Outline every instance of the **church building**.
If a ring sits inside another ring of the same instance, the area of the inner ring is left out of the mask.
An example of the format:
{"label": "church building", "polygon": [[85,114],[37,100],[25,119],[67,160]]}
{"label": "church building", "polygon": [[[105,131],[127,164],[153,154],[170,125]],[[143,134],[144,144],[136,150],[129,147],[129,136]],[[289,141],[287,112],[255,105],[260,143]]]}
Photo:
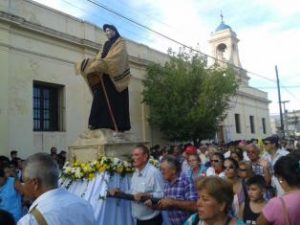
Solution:
{"label": "church building", "polygon": [[[9,155],[10,150],[18,150],[21,158],[37,152],[50,152],[50,147],[56,147],[58,151],[67,149],[88,126],[88,118],[92,100],[91,94],[82,77],[75,75],[74,64],[87,57],[94,57],[106,40],[105,34],[99,27],[66,14],[29,0],[1,0],[0,5],[0,63],[1,71],[0,94],[0,140],[1,146],[0,155]],[[241,84],[237,96],[232,98],[231,107],[225,120],[221,125],[218,134],[219,140],[225,142],[238,139],[263,137],[270,133],[267,94],[248,85],[249,78],[246,71],[242,69],[238,54],[238,40],[234,31],[222,21],[211,37],[210,42],[213,52],[219,63],[228,62],[236,66],[237,76]],[[152,62],[164,64],[168,59],[168,55],[150,48],[144,45],[127,40],[127,45],[132,78],[129,88],[131,128],[130,132],[139,141],[147,142],[151,145],[164,142],[159,131],[148,124],[149,109],[142,101],[143,80],[146,74],[146,65]]]}

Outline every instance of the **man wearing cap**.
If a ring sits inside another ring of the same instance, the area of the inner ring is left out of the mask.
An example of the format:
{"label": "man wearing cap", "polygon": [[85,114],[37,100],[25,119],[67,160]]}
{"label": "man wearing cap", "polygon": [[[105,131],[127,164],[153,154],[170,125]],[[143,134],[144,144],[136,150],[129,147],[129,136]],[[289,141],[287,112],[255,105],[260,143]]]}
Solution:
{"label": "man wearing cap", "polygon": [[80,73],[87,83],[94,97],[89,118],[89,129],[109,128],[115,131],[128,131],[131,127],[129,113],[129,102],[128,87],[131,75],[130,72],[128,60],[128,55],[125,40],[120,35],[115,26],[107,24],[104,24],[103,29],[108,39],[104,44],[102,52],[98,53],[95,59],[85,59],[80,63],[76,64],[76,73]]}
{"label": "man wearing cap", "polygon": [[196,147],[192,145],[188,145],[185,149],[182,155],[183,157],[183,161],[181,163],[181,169],[183,173],[187,173],[189,172],[191,168],[188,162],[188,156],[193,154],[197,154],[197,149]]}
{"label": "man wearing cap", "polygon": [[[268,152],[261,158],[268,160],[271,165],[271,170],[273,174],[273,169],[276,162],[279,158],[288,154],[289,154],[289,152],[280,148],[279,143],[279,137],[274,135],[268,137],[263,140],[265,149]],[[277,196],[280,196],[284,194],[284,192],[277,178],[273,175],[272,178],[272,186],[276,188]]]}
{"label": "man wearing cap", "polygon": [[19,151],[13,150],[11,152],[10,151],[11,161],[16,160],[14,159],[18,158],[18,154],[17,156],[18,152]]}

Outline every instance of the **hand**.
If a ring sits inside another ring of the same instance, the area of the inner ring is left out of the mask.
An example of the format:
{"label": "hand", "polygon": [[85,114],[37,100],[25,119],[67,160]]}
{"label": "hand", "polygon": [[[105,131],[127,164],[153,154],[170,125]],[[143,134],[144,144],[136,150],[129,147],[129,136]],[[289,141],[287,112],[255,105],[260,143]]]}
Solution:
{"label": "hand", "polygon": [[153,208],[154,205],[153,204],[151,200],[152,199],[149,199],[145,201],[144,204],[145,205],[150,208]]}
{"label": "hand", "polygon": [[149,196],[145,193],[137,193],[133,195],[134,199],[134,200],[138,202],[145,201],[145,200],[150,198],[150,196]]}
{"label": "hand", "polygon": [[114,188],[108,191],[111,196],[116,196],[121,193],[121,190],[118,188]]}
{"label": "hand", "polygon": [[173,199],[169,198],[164,198],[162,199],[158,202],[157,207],[159,209],[167,209],[172,207],[173,203]]}

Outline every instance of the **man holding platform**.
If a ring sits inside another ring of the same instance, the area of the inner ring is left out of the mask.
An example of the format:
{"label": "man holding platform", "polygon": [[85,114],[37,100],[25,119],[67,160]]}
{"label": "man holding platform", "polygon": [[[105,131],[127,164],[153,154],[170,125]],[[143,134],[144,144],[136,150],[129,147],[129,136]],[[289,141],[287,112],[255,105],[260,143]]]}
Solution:
{"label": "man holding platform", "polygon": [[[146,146],[141,144],[137,146],[133,149],[132,154],[133,163],[136,169],[132,177],[131,182],[131,192],[133,195],[132,209],[132,213],[133,217],[137,220],[137,225],[161,225],[163,221],[160,211],[154,210],[144,205],[144,200],[151,198],[163,198],[163,186],[164,184],[162,176],[158,169],[148,162],[150,155],[149,150]],[[119,189],[114,189],[110,191],[110,195],[115,196],[119,195],[121,193]]]}
{"label": "man holding platform", "polygon": [[108,128],[118,132],[130,130],[129,103],[128,87],[131,75],[129,67],[127,50],[125,40],[120,35],[115,26],[106,24],[104,24],[103,29],[108,39],[104,44],[102,52],[97,54],[95,59],[85,59],[80,63],[76,65],[76,73],[80,73],[88,84],[93,95],[93,101],[89,118],[89,129],[93,130],[101,128]]}
{"label": "man holding platform", "polygon": [[154,209],[167,210],[169,220],[172,225],[182,225],[187,218],[193,213],[197,211],[196,200],[197,202],[197,194],[195,189],[194,184],[188,177],[186,177],[185,173],[181,173],[181,165],[177,158],[172,155],[169,155],[164,157],[161,163],[161,171],[163,176],[166,181],[164,188],[164,198],[160,199],[157,204],[153,205],[153,203],[150,199],[145,202],[146,205]]}

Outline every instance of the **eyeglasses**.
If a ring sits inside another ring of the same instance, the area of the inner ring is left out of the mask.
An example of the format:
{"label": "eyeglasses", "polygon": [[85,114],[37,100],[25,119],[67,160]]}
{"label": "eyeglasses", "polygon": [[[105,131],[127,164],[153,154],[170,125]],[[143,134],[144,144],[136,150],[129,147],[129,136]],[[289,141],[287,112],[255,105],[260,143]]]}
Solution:
{"label": "eyeglasses", "polygon": [[258,152],[254,151],[247,151],[247,154],[256,154]]}
{"label": "eyeglasses", "polygon": [[28,183],[29,183],[35,179],[36,178],[24,178],[22,185],[24,185]]}
{"label": "eyeglasses", "polygon": [[228,170],[233,169],[235,169],[235,167],[231,165],[232,166],[225,167],[227,166],[224,166],[225,170],[228,169]]}
{"label": "eyeglasses", "polygon": [[220,160],[211,160],[211,163],[215,162],[216,163],[220,162]]}

